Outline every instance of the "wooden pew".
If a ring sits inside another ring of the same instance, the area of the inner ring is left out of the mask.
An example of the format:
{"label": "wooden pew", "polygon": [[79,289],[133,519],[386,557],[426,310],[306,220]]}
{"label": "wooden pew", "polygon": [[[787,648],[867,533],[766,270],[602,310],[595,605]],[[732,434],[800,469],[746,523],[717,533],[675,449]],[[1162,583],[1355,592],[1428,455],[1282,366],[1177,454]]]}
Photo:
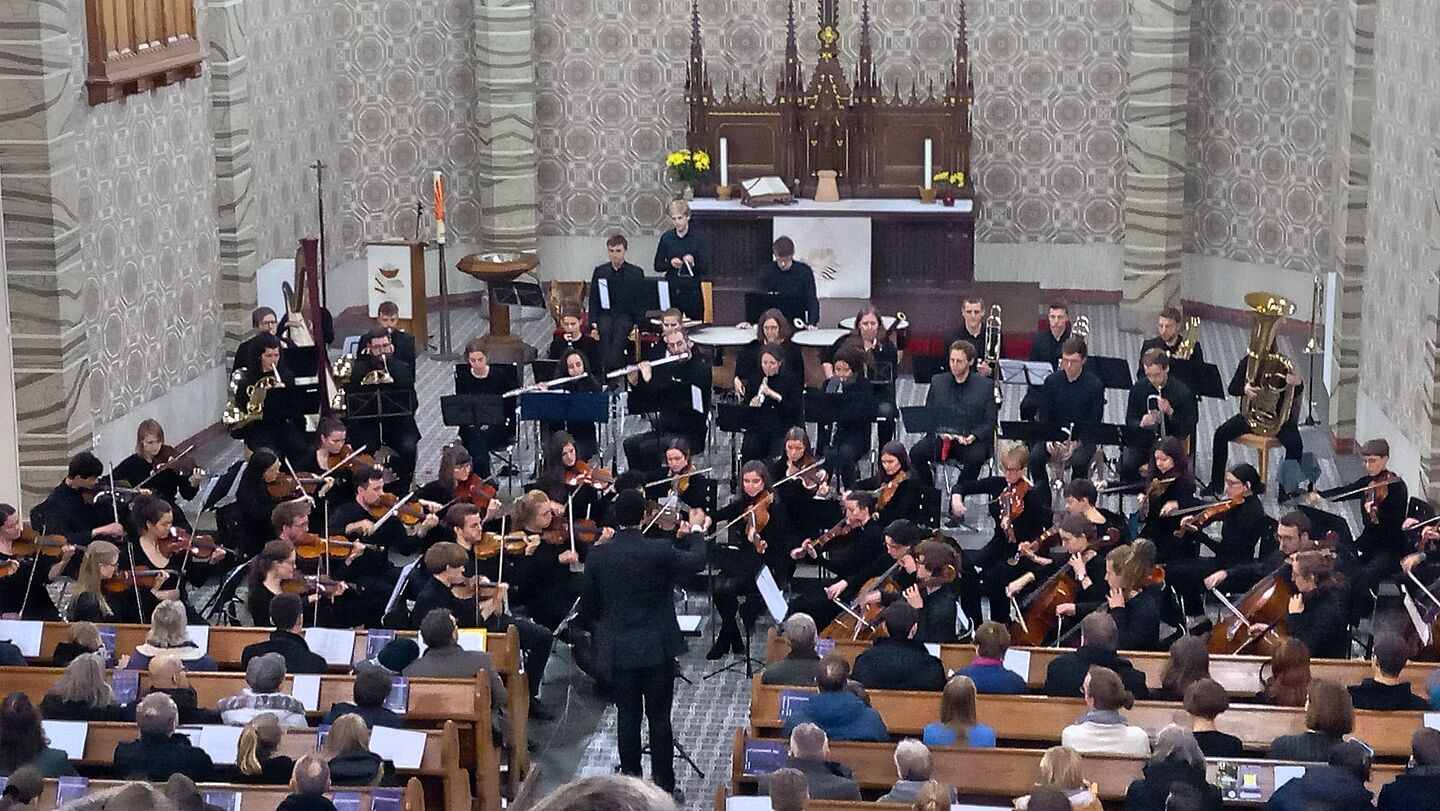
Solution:
{"label": "wooden pew", "polygon": [[[481,672],[473,679],[445,679],[415,678],[409,680],[409,698],[404,718],[408,726],[437,728],[453,720],[461,730],[461,751],[469,754],[462,760],[475,774],[477,794],[485,810],[500,809],[500,753],[491,735],[490,683],[487,673]],[[6,691],[24,691],[37,705],[63,670],[54,668],[0,667],[0,683]],[[240,693],[245,686],[244,675],[237,673],[190,673],[187,678],[196,692],[198,706],[214,708],[221,699]],[[308,715],[313,719],[323,716],[334,703],[352,701],[354,677],[346,675],[323,675],[321,681],[318,710]],[[508,719],[507,735],[521,735],[512,738],[511,768],[516,770],[517,757],[513,750],[526,748],[524,716],[518,719]],[[291,692],[294,677],[286,676],[281,692]],[[141,673],[140,693],[149,688],[148,674]]]}
{"label": "wooden pew", "polygon": [[[981,695],[976,703],[979,721],[994,728],[999,740],[1049,744],[1059,741],[1061,731],[1086,711],[1082,699],[1035,696]],[[1276,736],[1304,732],[1304,709],[1253,705],[1234,705],[1217,719],[1218,729],[1241,738],[1247,751],[1264,753]],[[868,690],[871,705],[880,713],[892,735],[919,736],[925,724],[939,719],[940,693],[930,692]],[[1410,735],[1423,724],[1423,712],[1356,711],[1355,734],[1382,756],[1406,759],[1410,753]],[[758,673],[753,680],[750,713],[752,729],[757,736],[779,736],[784,724],[780,717],[781,691],[814,689],[762,685]],[[1145,729],[1152,737],[1169,722],[1187,723],[1183,708],[1176,702],[1144,701],[1124,713],[1128,721]]]}
{"label": "wooden pew", "polygon": [[[454,722],[447,722],[442,729],[425,730],[426,742],[419,769],[397,771],[400,775],[426,778],[435,782],[446,811],[469,811],[472,805],[468,773],[461,764],[458,730]],[[88,726],[84,756],[73,762],[80,766],[107,771],[113,767],[113,756],[118,743],[139,739],[138,725],[132,723],[92,722]],[[287,729],[277,752],[297,759],[316,750],[317,732],[312,729]]]}
{"label": "wooden pew", "polygon": [[[287,785],[263,785],[216,783],[202,783],[197,786],[202,794],[206,792],[233,792],[241,795],[241,811],[274,811],[292,789]],[[403,811],[425,811],[425,797],[419,779],[411,777],[403,787],[402,804]],[[39,809],[46,811],[56,808],[57,779],[47,779],[39,803]],[[87,790],[94,793],[124,785],[130,781],[96,779],[88,781]],[[369,811],[371,804],[371,791],[367,788],[343,788],[339,791],[361,794],[361,811]],[[326,795],[333,797],[334,791]],[[156,786],[163,791],[163,785]]]}
{"label": "wooden pew", "polygon": [[[1260,666],[1268,661],[1267,657],[1240,655],[1211,655],[1210,660],[1211,675],[1234,697],[1252,697],[1261,690]],[[1314,659],[1311,663],[1312,677],[1328,679],[1347,686],[1358,684],[1373,673],[1370,660]],[[1168,655],[1162,652],[1133,652],[1121,652],[1138,669],[1145,673],[1147,682],[1152,687],[1159,686]],[[1069,651],[1055,648],[1015,648],[1030,652],[1031,657],[1028,683],[1033,692],[1043,687],[1046,670],[1051,660]],[[1402,679],[1409,682],[1417,695],[1428,696],[1427,680],[1440,664],[1433,662],[1413,662],[1408,664],[1402,674]],[[941,659],[947,671],[963,668],[971,663],[977,654],[973,645],[941,644]],[[789,649],[788,642],[772,629],[767,638],[765,662],[772,662],[784,657]],[[870,643],[843,640],[836,643],[834,651],[850,662]]]}

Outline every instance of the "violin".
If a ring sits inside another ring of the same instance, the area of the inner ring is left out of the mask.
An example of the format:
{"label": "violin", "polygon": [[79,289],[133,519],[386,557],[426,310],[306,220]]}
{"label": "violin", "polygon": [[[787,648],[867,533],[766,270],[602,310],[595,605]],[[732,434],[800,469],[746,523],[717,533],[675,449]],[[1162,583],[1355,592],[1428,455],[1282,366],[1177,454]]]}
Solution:
{"label": "violin", "polygon": [[1014,520],[1024,513],[1024,502],[1031,486],[1030,482],[1024,478],[1014,483],[1007,485],[998,497],[1001,526],[1009,539],[1013,543],[1017,543],[1014,528]]}
{"label": "violin", "polygon": [[656,526],[663,532],[675,532],[688,516],[679,505],[668,502],[662,505],[659,501],[651,501],[647,502],[646,516],[642,526]]}
{"label": "violin", "polygon": [[615,477],[610,471],[593,466],[583,460],[565,469],[565,479],[568,486],[577,487],[583,484],[588,484],[600,490],[611,487],[615,481]]}
{"label": "violin", "polygon": [[787,463],[787,475],[794,477],[808,490],[815,490],[828,479],[828,474],[824,469],[816,464],[816,459],[808,453],[802,456],[799,460]]}
{"label": "violin", "polygon": [[[406,526],[413,526],[421,522],[425,516],[425,510],[421,504],[411,501],[404,504],[396,512],[394,516]],[[384,517],[399,502],[400,497],[392,493],[382,493],[378,500],[368,508],[369,513],[373,519],[378,520]]]}
{"label": "violin", "polygon": [[879,488],[877,495],[877,508],[881,510],[885,509],[898,491],[900,484],[907,480],[908,474],[902,471],[897,474]]}
{"label": "violin", "polygon": [[1184,517],[1180,526],[1175,529],[1173,533],[1176,538],[1183,537],[1187,531],[1196,531],[1244,503],[1246,499],[1242,496],[1210,505],[1197,513],[1192,513]]}
{"label": "violin", "polygon": [[367,453],[356,454],[351,445],[345,444],[339,452],[328,454],[325,461],[326,470],[333,471],[343,470],[353,473],[363,466],[376,464],[374,457]]}
{"label": "violin", "polygon": [[748,524],[747,536],[756,552],[763,555],[767,547],[767,543],[761,535],[768,525],[774,496],[772,491],[767,490],[757,497],[746,519]]}
{"label": "violin", "polygon": [[218,544],[211,535],[193,535],[190,531],[179,528],[173,528],[171,535],[158,541],[156,545],[163,555],[170,557],[188,552],[195,558],[203,560],[209,559],[219,550],[223,550],[228,555],[235,555],[232,551]]}
{"label": "violin", "polygon": [[1387,470],[1382,470],[1365,494],[1362,504],[1362,511],[1370,523],[1378,523],[1378,510],[1381,503],[1385,501],[1389,494],[1390,485],[1398,481],[1399,477]]}
{"label": "violin", "polygon": [[68,543],[64,536],[56,534],[46,535],[41,535],[31,528],[25,528],[18,539],[12,542],[11,547],[13,556],[20,558],[30,557],[37,554],[48,557],[61,557],[64,553],[64,548]]}
{"label": "violin", "polygon": [[318,594],[322,596],[336,596],[350,585],[326,576],[305,575],[291,578],[280,581],[281,593],[301,595]]}
{"label": "violin", "polygon": [[122,593],[138,586],[145,589],[155,590],[175,573],[171,570],[140,567],[132,571],[126,570],[117,572],[114,576],[101,580],[102,590],[107,593],[116,594]]}
{"label": "violin", "polygon": [[267,483],[266,488],[270,496],[277,499],[288,499],[308,495],[313,495],[318,487],[326,481],[321,477],[317,476],[300,477],[292,476],[289,472],[281,471],[277,476],[275,480]]}
{"label": "violin", "polygon": [[170,445],[162,445],[159,451],[151,462],[154,469],[152,476],[162,470],[171,470],[185,478],[206,475],[206,471],[190,458],[189,454],[194,445],[177,453],[176,448]]}
{"label": "violin", "polygon": [[573,531],[573,541],[578,544],[592,544],[598,541],[601,533],[599,526],[593,519],[585,518],[575,519],[572,523],[563,511],[555,514],[550,524],[540,532],[541,541],[551,545],[570,545]]}
{"label": "violin", "polygon": [[475,558],[484,560],[493,558],[498,556],[503,548],[504,552],[510,554],[524,554],[527,544],[527,539],[524,533],[514,532],[501,536],[492,532],[485,532],[480,543],[474,547],[473,554]]}
{"label": "violin", "polygon": [[452,503],[465,503],[472,504],[483,511],[487,510],[490,504],[498,495],[498,488],[487,480],[482,480],[476,475],[472,473],[469,477],[455,485],[455,496]]}
{"label": "violin", "polygon": [[307,533],[295,546],[297,558],[309,560],[319,558],[327,554],[333,558],[346,558],[358,547],[364,547],[359,541],[352,541],[342,535],[333,535],[326,538],[314,533]]}
{"label": "violin", "polygon": [[462,582],[451,587],[452,596],[462,600],[488,599],[501,589],[499,584],[492,582],[480,582],[480,575],[474,575],[467,578]]}
{"label": "violin", "polygon": [[854,528],[846,520],[842,520],[816,538],[803,541],[801,547],[811,557],[815,557],[815,551],[836,538],[848,535]]}

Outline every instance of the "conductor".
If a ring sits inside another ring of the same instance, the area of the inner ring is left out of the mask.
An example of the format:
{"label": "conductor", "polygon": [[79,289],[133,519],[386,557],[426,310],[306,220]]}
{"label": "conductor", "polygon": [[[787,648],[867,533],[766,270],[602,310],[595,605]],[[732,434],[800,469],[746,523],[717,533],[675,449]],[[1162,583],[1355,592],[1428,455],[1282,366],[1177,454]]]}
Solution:
{"label": "conductor", "polygon": [[669,540],[645,538],[639,528],[645,513],[645,498],[639,490],[625,490],[618,495],[611,510],[618,529],[612,540],[596,546],[587,559],[577,620],[593,629],[601,657],[606,657],[612,671],[612,692],[617,708],[617,737],[621,774],[642,777],[640,724],[643,713],[648,718],[652,781],[672,794],[675,789],[673,733],[671,723],[675,658],[687,650],[675,613],[673,591],[678,580],[698,572],[705,565],[703,555],[678,549]]}

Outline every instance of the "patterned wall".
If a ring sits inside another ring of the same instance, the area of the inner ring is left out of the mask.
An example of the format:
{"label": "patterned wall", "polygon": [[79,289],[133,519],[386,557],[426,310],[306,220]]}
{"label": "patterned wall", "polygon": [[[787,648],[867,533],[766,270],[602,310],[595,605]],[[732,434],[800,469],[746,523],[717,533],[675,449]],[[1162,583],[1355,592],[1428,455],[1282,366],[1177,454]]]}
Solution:
{"label": "patterned wall", "polygon": [[1189,122],[1191,151],[1187,195],[1193,230],[1191,252],[1311,272],[1334,270],[1330,197],[1332,140],[1331,118],[1335,114],[1341,14],[1337,3],[1308,0],[1196,0],[1192,5],[1192,63]]}
{"label": "patterned wall", "polygon": [[[1128,22],[1124,0],[972,0],[967,4],[977,97],[975,173],[987,199],[979,235],[987,241],[1115,242],[1121,233],[1123,55],[1128,49]],[[689,43],[688,0],[562,0],[538,5],[536,33],[542,234],[587,235],[608,231],[655,232],[661,228],[663,202],[671,196],[659,168],[665,151],[683,144],[686,110],[680,98]],[[774,83],[783,51],[786,4],[781,0],[702,0],[700,7],[707,59],[714,84]],[[954,5],[914,0],[871,2],[877,66],[885,85],[909,93],[911,81],[942,80],[953,56]],[[815,2],[797,3],[802,56],[807,75],[814,62]],[[846,69],[853,69],[858,38],[859,1],[840,4]]]}

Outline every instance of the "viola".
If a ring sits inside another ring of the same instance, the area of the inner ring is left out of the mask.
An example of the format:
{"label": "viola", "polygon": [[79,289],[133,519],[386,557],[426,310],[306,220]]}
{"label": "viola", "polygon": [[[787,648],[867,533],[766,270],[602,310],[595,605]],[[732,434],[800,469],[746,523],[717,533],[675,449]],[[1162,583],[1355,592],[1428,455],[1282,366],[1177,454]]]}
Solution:
{"label": "viola", "polygon": [[765,554],[767,543],[762,536],[770,520],[774,497],[773,491],[767,490],[758,496],[752,506],[747,519],[748,526],[747,535],[752,545],[758,553]]}
{"label": "viola", "polygon": [[[396,512],[395,517],[407,526],[412,526],[421,522],[425,516],[425,510],[421,504],[412,501],[404,504]],[[379,499],[367,509],[373,519],[378,520],[384,517],[398,502],[400,497],[392,493],[382,493]]]}
{"label": "viola", "polygon": [[659,501],[647,501],[646,519],[642,522],[642,526],[656,526],[663,532],[675,532],[688,516],[678,505],[668,502],[662,505]]}
{"label": "viola", "polygon": [[467,578],[462,582],[451,587],[452,596],[462,600],[487,599],[499,591],[499,584],[491,582],[480,582],[480,577],[476,575]]}
{"label": "viola", "polygon": [[565,482],[572,487],[577,487],[583,484],[587,484],[601,490],[611,487],[615,481],[615,477],[609,470],[593,466],[583,460],[565,469]]}
{"label": "viola", "polygon": [[103,579],[101,583],[102,590],[108,593],[115,594],[122,593],[136,587],[155,590],[174,574],[172,570],[140,567],[132,571],[127,570],[119,571],[112,577]]}
{"label": "viola", "polygon": [[349,585],[326,576],[305,575],[290,578],[280,581],[281,593],[302,595],[317,594],[324,596],[334,596],[338,594]]}
{"label": "viola", "polygon": [[153,470],[150,478],[154,478],[154,475],[164,470],[173,471],[185,478],[200,475],[206,475],[206,471],[189,457],[189,453],[193,446],[178,454],[174,446],[163,444],[151,463]]}
{"label": "viola", "polygon": [[586,518],[575,519],[572,523],[562,510],[555,514],[550,524],[540,532],[541,541],[551,545],[570,545],[572,538],[576,544],[592,544],[598,541],[601,533],[599,526],[594,520]]}
{"label": "viola", "polygon": [[347,558],[357,547],[364,546],[359,542],[350,540],[342,535],[333,535],[326,538],[314,533],[308,533],[294,546],[298,558],[310,560],[319,558],[327,554],[333,558]]}
{"label": "viola", "polygon": [[213,556],[217,550],[224,550],[227,555],[233,555],[232,551],[218,544],[211,535],[193,535],[190,531],[179,528],[174,528],[171,535],[160,540],[157,545],[162,554],[168,557],[189,552],[193,557],[204,560]]}
{"label": "viola", "polygon": [[811,454],[805,453],[799,460],[787,463],[786,476],[794,477],[808,490],[815,490],[828,479],[828,475],[824,469],[816,465],[816,460]]}
{"label": "viola", "polygon": [[308,476],[296,477],[285,471],[281,471],[274,480],[266,484],[267,491],[271,497],[278,499],[289,499],[314,494],[318,486],[324,483],[324,479],[318,476]]}
{"label": "viola", "polygon": [[888,481],[880,487],[877,496],[877,508],[881,510],[885,509],[898,491],[900,484],[907,480],[908,474],[902,471],[898,473]]}
{"label": "viola", "polygon": [[1362,505],[1362,511],[1370,523],[1378,523],[1378,511],[1380,504],[1384,502],[1389,494],[1389,489],[1392,484],[1399,480],[1399,477],[1387,470],[1382,470],[1376,477],[1370,488],[1366,491]]}
{"label": "viola", "polygon": [[465,503],[472,504],[483,511],[487,510],[490,504],[498,495],[498,489],[488,480],[482,480],[472,473],[468,478],[456,484],[454,503]]}
{"label": "viola", "polygon": [[56,534],[42,535],[29,528],[25,528],[18,539],[12,542],[11,547],[13,556],[23,558],[38,554],[49,557],[61,557],[64,553],[64,548],[68,543],[64,536]]}

